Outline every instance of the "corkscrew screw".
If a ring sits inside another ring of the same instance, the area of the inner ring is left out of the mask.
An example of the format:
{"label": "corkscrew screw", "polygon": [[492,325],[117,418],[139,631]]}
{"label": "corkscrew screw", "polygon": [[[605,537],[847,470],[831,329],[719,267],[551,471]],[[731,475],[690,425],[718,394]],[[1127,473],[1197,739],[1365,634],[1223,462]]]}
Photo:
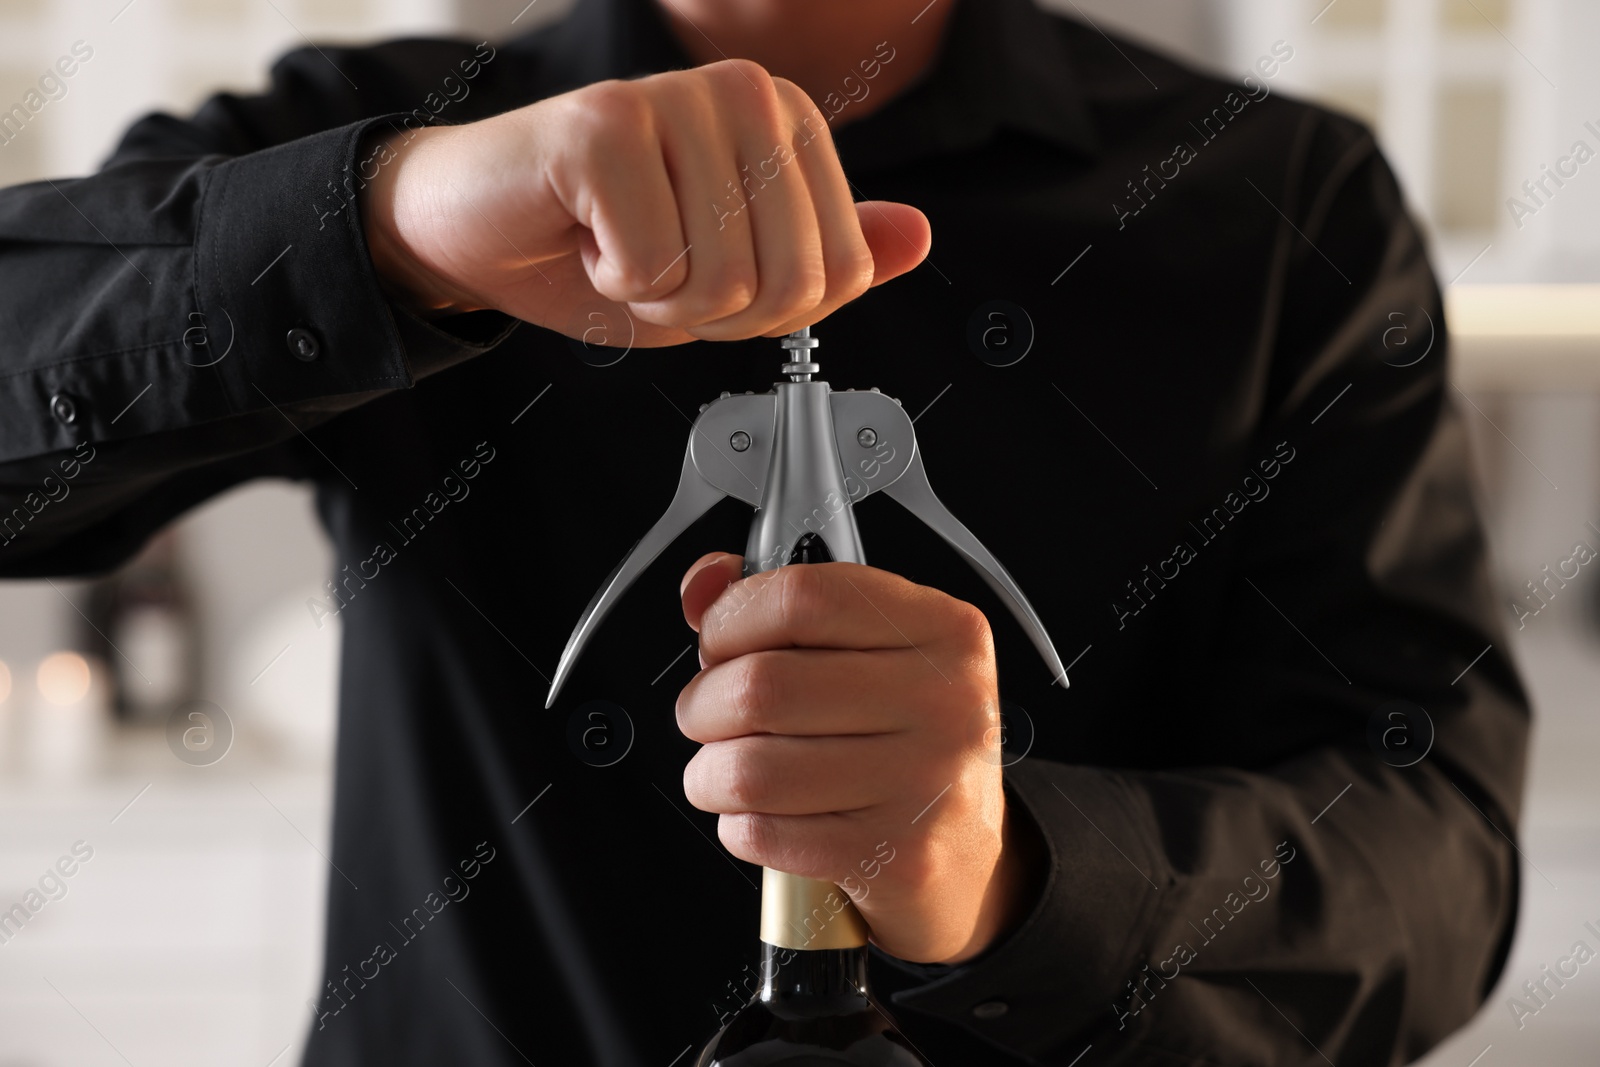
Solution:
{"label": "corkscrew screw", "polygon": [[647,567],[688,527],[727,496],[756,507],[745,552],[744,573],[747,577],[795,562],[866,562],[852,508],[878,491],[896,500],[955,549],[997,594],[1027,634],[1057,682],[1067,687],[1066,671],[1041,621],[1008,571],[937,498],[929,483],[911,421],[898,402],[877,390],[833,392],[827,382],[813,380],[822,368],[811,357],[819,342],[806,328],[783,338],[785,378],[764,394],[729,395],[703,405],[693,425],[676,492],[666,512],[625,555],[585,608],[560,658],[546,705],[550,708],[596,629]]}

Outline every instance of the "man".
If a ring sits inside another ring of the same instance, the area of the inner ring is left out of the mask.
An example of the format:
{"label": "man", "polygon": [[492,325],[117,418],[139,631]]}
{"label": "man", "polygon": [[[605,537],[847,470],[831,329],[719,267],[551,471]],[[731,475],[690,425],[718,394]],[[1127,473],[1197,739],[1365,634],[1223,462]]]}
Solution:
{"label": "man", "polygon": [[[145,118],[98,175],[0,193],[0,313],[9,326],[0,443],[6,509],[28,512],[0,552],[8,576],[91,573],[114,566],[187,506],[255,476],[313,479],[338,566],[312,616],[345,623],[325,984],[312,1008],[306,1064],[669,1064],[745,995],[755,931],[754,863],[833,880],[886,855],[857,905],[873,929],[873,983],[934,1063],[1392,1063],[1413,1059],[1467,1019],[1500,973],[1516,908],[1514,845],[1529,711],[1494,621],[1460,418],[1448,403],[1440,296],[1393,179],[1364,128],[1269,91],[1287,41],[1241,85],[1217,81],[1020,0],[795,4],[753,0],[586,0],[565,23],[497,46],[421,40],[291,53],[262,97],[217,96],[191,119]],[[748,508],[721,506],[683,535],[600,630],[553,712],[541,710],[550,669],[593,588],[668,502],[693,408],[724,390],[765,389],[782,358],[773,337],[812,323],[834,388],[881,386],[912,410],[934,488],[1017,575],[1073,670],[1063,692],[974,573],[903,512],[867,504],[859,516],[872,566],[801,565],[735,612]],[[71,496],[32,512],[33,487],[87,442]],[[578,740],[592,728],[629,744],[619,761]],[[1005,696],[1010,755],[985,746]],[[699,639],[699,672],[688,661],[674,596]],[[1429,355],[1394,355],[1397,321]]]}

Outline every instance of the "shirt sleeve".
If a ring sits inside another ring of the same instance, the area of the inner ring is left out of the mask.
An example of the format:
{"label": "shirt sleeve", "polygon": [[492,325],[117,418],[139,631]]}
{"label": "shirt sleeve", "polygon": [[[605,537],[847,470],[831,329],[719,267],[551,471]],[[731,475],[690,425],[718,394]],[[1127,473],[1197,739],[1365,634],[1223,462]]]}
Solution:
{"label": "shirt sleeve", "polygon": [[177,512],[236,482],[261,475],[308,476],[306,431],[344,411],[494,347],[517,323],[492,310],[428,321],[390,298],[373,268],[359,214],[356,190],[375,165],[370,139],[440,121],[426,107],[405,112],[407,66],[482,68],[470,44],[414,40],[358,49],[299,50],[276,64],[268,91],[256,97],[215,96],[190,120],[154,114],[133,125],[105,166],[89,177],[40,181],[0,190],[0,322],[8,339],[0,359],[0,576],[89,573],[116,565]]}
{"label": "shirt sleeve", "polygon": [[954,968],[891,963],[920,982],[894,995],[895,1005],[936,1016],[1030,1062],[1100,1064],[1410,1062],[1470,1018],[1498,978],[1510,943],[1519,885],[1515,840],[1530,714],[1494,609],[1481,524],[1472,498],[1467,441],[1449,386],[1441,296],[1392,174],[1364,129],[1323,114],[1304,138],[1302,178],[1249,174],[1283,209],[1281,295],[1255,450],[1286,442],[1294,472],[1271,482],[1273,499],[1254,515],[1213,618],[1208,671],[1193,678],[1193,704],[1149,715],[1204,716],[1222,736],[1266,723],[1297,742],[1267,766],[1128,769],[1026,759],[1006,769],[1007,798],[1031,815],[1050,851],[1049,870],[1029,917],[981,956]]}

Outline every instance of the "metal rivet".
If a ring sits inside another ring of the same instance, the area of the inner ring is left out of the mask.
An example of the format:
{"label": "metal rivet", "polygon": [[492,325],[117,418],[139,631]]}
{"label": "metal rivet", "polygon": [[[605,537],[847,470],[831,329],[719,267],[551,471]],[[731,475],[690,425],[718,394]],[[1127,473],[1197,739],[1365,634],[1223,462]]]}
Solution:
{"label": "metal rivet", "polygon": [[737,452],[744,452],[750,447],[751,439],[749,434],[742,430],[733,432],[730,438],[730,445]]}
{"label": "metal rivet", "polygon": [[52,397],[50,407],[52,413],[57,420],[64,424],[72,424],[77,418],[77,408],[75,400],[70,394],[60,393]]}
{"label": "metal rivet", "polygon": [[292,355],[299,360],[308,362],[316,360],[320,354],[320,344],[315,334],[310,330],[303,328],[296,328],[289,331],[286,338],[287,345]]}
{"label": "metal rivet", "polygon": [[857,440],[860,445],[865,448],[872,448],[877,442],[877,435],[874,429],[870,427],[866,427],[859,430],[857,436]]}

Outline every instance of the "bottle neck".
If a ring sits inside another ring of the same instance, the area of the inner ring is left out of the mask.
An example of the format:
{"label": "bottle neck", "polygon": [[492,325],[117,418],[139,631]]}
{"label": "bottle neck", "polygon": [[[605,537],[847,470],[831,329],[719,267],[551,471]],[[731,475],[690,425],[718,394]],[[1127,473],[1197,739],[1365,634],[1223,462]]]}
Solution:
{"label": "bottle neck", "polygon": [[760,999],[764,1002],[808,1000],[866,1000],[868,987],[867,972],[868,951],[866,945],[828,949],[801,949],[785,948],[763,941]]}

